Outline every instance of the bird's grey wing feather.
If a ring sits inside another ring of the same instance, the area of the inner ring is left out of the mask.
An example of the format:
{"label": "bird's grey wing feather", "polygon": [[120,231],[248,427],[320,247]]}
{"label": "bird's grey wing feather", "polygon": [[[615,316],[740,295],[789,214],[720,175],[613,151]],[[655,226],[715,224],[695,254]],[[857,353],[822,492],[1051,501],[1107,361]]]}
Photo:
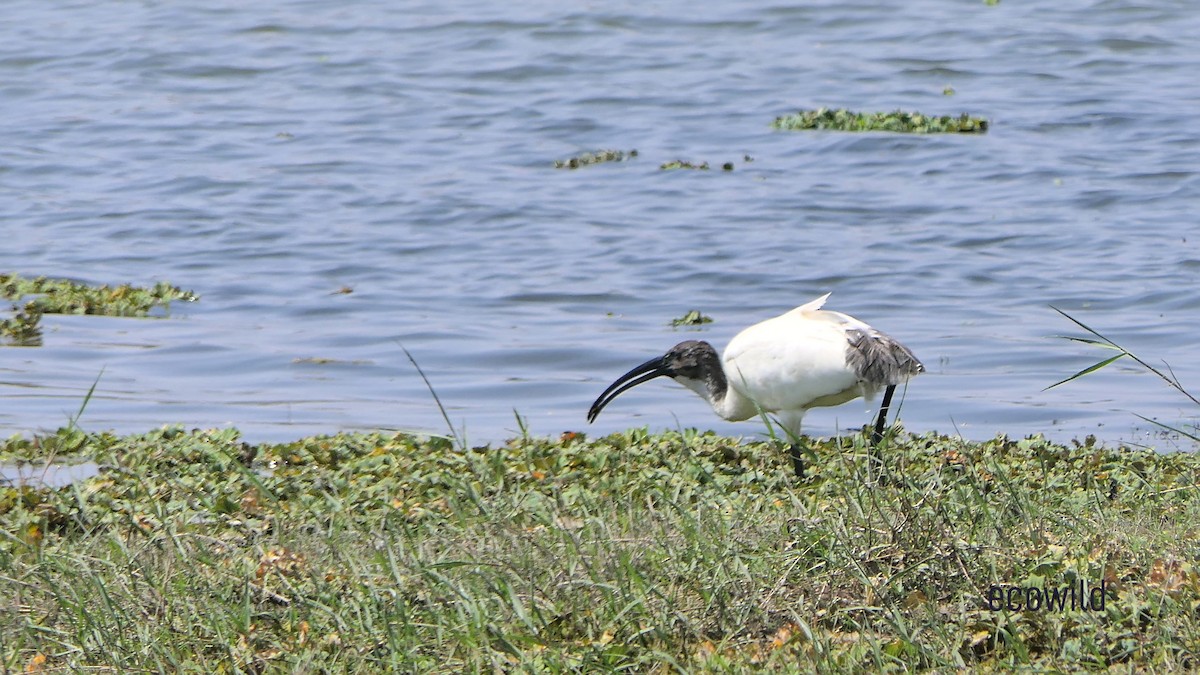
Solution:
{"label": "bird's grey wing feather", "polygon": [[873,389],[889,385],[896,385],[924,371],[924,366],[909,349],[889,336],[875,330],[852,329],[847,332],[847,361],[864,385]]}

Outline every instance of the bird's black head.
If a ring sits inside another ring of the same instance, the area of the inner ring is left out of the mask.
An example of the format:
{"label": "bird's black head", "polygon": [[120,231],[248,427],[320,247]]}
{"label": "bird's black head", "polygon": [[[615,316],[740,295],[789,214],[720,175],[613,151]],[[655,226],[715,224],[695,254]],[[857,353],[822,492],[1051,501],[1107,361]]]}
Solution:
{"label": "bird's black head", "polygon": [[589,423],[593,422],[605,406],[622,393],[635,386],[663,376],[670,377],[692,388],[691,382],[705,382],[718,376],[723,384],[724,380],[717,351],[708,343],[703,341],[689,340],[675,345],[662,356],[651,359],[622,375],[601,394],[592,405],[587,416]]}
{"label": "bird's black head", "polygon": [[703,341],[689,340],[680,343],[671,348],[662,358],[668,376],[673,378],[680,377],[690,379],[705,379],[715,369],[720,370],[720,362],[718,354],[710,343]]}

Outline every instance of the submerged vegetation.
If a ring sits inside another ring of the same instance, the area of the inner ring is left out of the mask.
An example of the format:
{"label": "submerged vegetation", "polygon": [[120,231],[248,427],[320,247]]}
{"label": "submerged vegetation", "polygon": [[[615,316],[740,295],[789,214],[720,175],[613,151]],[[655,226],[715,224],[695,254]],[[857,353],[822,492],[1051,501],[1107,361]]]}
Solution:
{"label": "submerged vegetation", "polygon": [[[1000,438],[980,444],[937,435],[898,436],[874,462],[859,436],[812,443],[819,460],[807,482],[797,482],[780,448],[690,431],[652,435],[641,429],[592,440],[571,432],[556,440],[523,438],[495,447],[461,448],[446,440],[382,434],[344,434],[280,444],[247,444],[235,432],[166,428],[143,435],[88,434],[74,427],[41,438],[11,438],[0,447],[0,465],[20,459],[90,457],[102,467],[100,475],[62,489],[0,487],[0,667],[108,670],[447,672],[712,672],[1006,669],[1195,669],[1200,646],[1200,570],[1196,569],[1200,463],[1196,456]],[[1012,610],[988,604],[993,586],[1053,589],[1079,583],[1103,589],[1104,607]]]}
{"label": "submerged vegetation", "polygon": [[91,286],[68,280],[43,277],[24,278],[15,274],[0,273],[0,298],[18,302],[30,296],[23,307],[13,305],[14,316],[0,321],[0,339],[19,345],[39,345],[41,341],[40,320],[43,314],[80,314],[141,317],[146,316],[156,307],[168,308],[171,301],[191,302],[199,299],[193,292],[183,290],[166,282],[159,282],[150,287],[139,287],[128,284]]}
{"label": "submerged vegetation", "polygon": [[[621,162],[638,156],[638,150],[633,150],[627,153],[614,150],[602,150],[595,153],[588,153],[565,160],[557,160],[553,163],[555,168],[564,169],[576,169],[585,166],[607,162]],[[660,170],[690,169],[699,170],[708,170],[710,167],[708,161],[697,163],[681,160],[676,160],[663,163],[659,166]],[[735,167],[733,162],[725,162],[721,168],[726,171],[733,171]],[[749,162],[754,160],[748,155],[744,157],[744,161]]]}
{"label": "submerged vegetation", "polygon": [[709,170],[709,165],[707,161],[697,164],[682,160],[674,160],[660,165],[660,170],[692,169],[695,170]]}
{"label": "submerged vegetation", "polygon": [[618,162],[637,157],[639,152],[635,149],[628,152],[616,150],[602,150],[591,153],[587,153],[564,160],[557,160],[553,163],[555,168],[566,169],[576,169],[585,166],[607,162]]}
{"label": "submerged vegetation", "polygon": [[859,113],[844,109],[819,108],[776,118],[772,126],[777,129],[796,130],[826,129],[852,132],[877,131],[924,134],[933,133],[985,133],[988,128],[987,120],[970,116],[965,113],[957,117],[947,116],[930,116],[914,112],[910,113],[898,110],[890,113]]}
{"label": "submerged vegetation", "polygon": [[[607,162],[621,162],[638,156],[638,150],[632,150],[627,153],[615,150],[602,150],[594,153],[587,153],[564,160],[555,160],[553,168],[564,169],[576,169],[585,166]],[[682,160],[673,160],[659,165],[660,170],[690,169],[697,170],[710,170],[710,165],[706,160],[698,163]],[[726,161],[720,165],[724,171],[733,171],[735,167],[734,161]],[[749,155],[743,155],[743,162],[749,163],[755,160]]]}

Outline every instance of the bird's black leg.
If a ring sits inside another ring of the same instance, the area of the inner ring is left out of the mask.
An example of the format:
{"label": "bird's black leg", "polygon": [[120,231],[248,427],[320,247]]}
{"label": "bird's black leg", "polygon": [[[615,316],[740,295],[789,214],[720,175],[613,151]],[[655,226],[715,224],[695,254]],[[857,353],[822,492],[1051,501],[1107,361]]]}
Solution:
{"label": "bird's black leg", "polygon": [[885,391],[882,401],[879,414],[872,437],[872,445],[877,446],[882,440],[887,416],[896,385],[888,385]]}
{"label": "bird's black leg", "polygon": [[792,443],[789,448],[789,454],[792,461],[795,474],[798,479],[805,479],[805,462],[802,450],[798,443]]}

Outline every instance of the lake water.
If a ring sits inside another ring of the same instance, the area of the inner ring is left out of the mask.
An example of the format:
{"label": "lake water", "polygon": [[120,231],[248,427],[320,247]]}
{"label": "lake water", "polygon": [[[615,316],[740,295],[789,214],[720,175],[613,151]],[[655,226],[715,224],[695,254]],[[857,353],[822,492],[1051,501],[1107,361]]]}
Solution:
{"label": "lake water", "polygon": [[99,465],[91,460],[72,464],[53,463],[47,464],[30,464],[26,463],[16,464],[0,463],[0,487],[17,486],[60,488],[96,476],[100,471]]}
{"label": "lake water", "polygon": [[[1135,367],[1112,368],[1047,393],[1044,388],[1108,354],[1053,337],[1080,332],[1049,308],[1057,305],[1200,388],[1194,348],[1200,329],[1200,86],[1200,6],[1185,0],[1068,0],[1046,3],[923,0],[697,3],[431,2],[54,2],[9,0],[0,42],[0,270],[102,283],[170,281],[203,296],[198,303],[173,305],[168,319],[46,316],[44,347],[0,347],[0,432],[29,434],[64,425],[100,378],[80,425],[141,432],[165,423],[239,427],[250,440],[282,440],[345,429],[384,428],[445,432],[441,415],[400,345],[412,352],[470,443],[497,441],[517,434],[516,409],[534,434],[695,426],[754,437],[760,426],[720,422],[700,399],[665,380],[622,396],[589,428],[583,417],[591,401],[619,374],[685,338],[706,338],[721,347],[738,330],[832,290],[828,307],[855,315],[906,342],[929,368],[908,390],[901,415],[907,429],[985,437],[1034,433],[1176,447],[1133,413],[1175,424],[1195,423],[1197,407]],[[773,131],[774,117],[818,106],[983,116],[992,122],[984,137]],[[825,436],[870,420],[858,402],[809,414],[805,430]],[[639,150],[633,161],[557,171],[552,162],[599,149]],[[676,331],[668,323],[693,308],[716,319],[699,331]],[[678,159],[711,164],[711,171],[659,171],[658,164]]]}

